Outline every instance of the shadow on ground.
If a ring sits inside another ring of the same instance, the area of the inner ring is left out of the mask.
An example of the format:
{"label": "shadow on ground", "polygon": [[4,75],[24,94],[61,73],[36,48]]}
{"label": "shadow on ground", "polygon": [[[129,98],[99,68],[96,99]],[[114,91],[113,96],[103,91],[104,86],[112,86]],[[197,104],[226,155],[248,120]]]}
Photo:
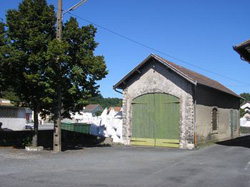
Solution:
{"label": "shadow on ground", "polygon": [[231,146],[235,147],[235,146],[239,147],[243,147],[250,148],[250,135],[248,135],[246,136],[240,137],[230,140],[218,142],[216,144],[227,146]]}
{"label": "shadow on ground", "polygon": [[[84,147],[108,147],[112,145],[105,143],[105,139],[106,138],[102,137],[93,136],[89,134],[85,134],[74,132],[63,130],[62,131],[62,151],[71,150],[75,150],[84,149]],[[31,131],[0,131],[0,146],[12,146],[19,149],[24,149],[26,145],[31,145],[32,138],[35,132]],[[44,131],[39,131],[38,134],[38,146],[42,146],[47,150],[53,150],[53,130],[48,130]]]}

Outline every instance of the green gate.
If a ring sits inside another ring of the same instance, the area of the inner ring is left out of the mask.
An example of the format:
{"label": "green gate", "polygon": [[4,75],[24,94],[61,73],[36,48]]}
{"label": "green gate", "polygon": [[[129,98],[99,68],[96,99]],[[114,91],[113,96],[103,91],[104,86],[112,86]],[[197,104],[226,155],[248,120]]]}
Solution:
{"label": "green gate", "polygon": [[132,145],[156,146],[173,147],[179,147],[179,111],[180,113],[179,104],[179,99],[173,96],[166,94],[155,93],[153,94],[148,94],[140,96],[133,100],[132,105]]}

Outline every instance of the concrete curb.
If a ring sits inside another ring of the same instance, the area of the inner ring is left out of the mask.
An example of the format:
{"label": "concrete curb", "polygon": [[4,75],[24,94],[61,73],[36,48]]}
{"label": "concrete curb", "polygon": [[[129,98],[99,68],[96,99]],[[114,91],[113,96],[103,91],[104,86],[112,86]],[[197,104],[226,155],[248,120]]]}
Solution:
{"label": "concrete curb", "polygon": [[42,151],[43,149],[43,147],[41,146],[36,147],[32,146],[26,146],[25,149],[27,151]]}

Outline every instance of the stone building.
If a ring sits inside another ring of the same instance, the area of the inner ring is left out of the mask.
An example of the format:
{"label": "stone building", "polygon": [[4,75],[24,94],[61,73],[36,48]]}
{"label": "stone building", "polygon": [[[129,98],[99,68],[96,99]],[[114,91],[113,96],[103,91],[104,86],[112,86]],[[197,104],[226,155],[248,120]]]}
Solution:
{"label": "stone building", "polygon": [[129,145],[163,146],[185,148],[191,149],[197,146],[211,142],[226,140],[239,136],[239,117],[240,97],[236,94],[218,82],[210,79],[200,74],[177,65],[162,58],[156,55],[150,55],[115,85],[114,89],[121,93],[118,89],[123,90],[123,136],[124,144]]}

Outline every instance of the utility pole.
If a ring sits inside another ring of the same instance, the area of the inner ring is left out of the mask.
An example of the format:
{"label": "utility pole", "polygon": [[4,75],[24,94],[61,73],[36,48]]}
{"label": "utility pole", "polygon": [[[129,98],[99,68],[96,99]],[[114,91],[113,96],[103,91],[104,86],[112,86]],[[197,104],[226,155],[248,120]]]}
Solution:
{"label": "utility pole", "polygon": [[[61,97],[62,95],[61,90],[61,86],[59,82],[58,82],[56,86],[57,86],[56,91],[56,98],[55,115],[54,125],[53,144],[53,151],[56,152],[61,152],[61,103],[62,105]],[[62,39],[62,0],[58,0],[58,4],[57,19],[57,30],[56,37],[60,42]],[[60,60],[58,56],[57,61],[57,63],[56,61],[58,68],[59,72],[58,73],[60,77],[60,68],[61,70],[60,64]]]}
{"label": "utility pole", "polygon": [[[61,146],[62,148],[61,141],[61,122],[62,114],[61,116],[62,100],[62,93],[61,86],[60,82],[57,82],[56,89],[56,95],[55,114],[53,139],[53,151],[56,152],[61,152]],[[56,38],[60,41],[62,41],[62,16],[66,14],[67,12],[75,10],[77,8],[83,4],[87,2],[87,0],[82,0],[78,3],[63,13],[62,6],[62,0],[58,0],[57,23],[57,27]],[[61,76],[61,71],[60,60],[59,55],[57,59],[58,76]]]}
{"label": "utility pole", "polygon": [[57,34],[56,36],[59,41],[63,40],[62,39],[62,10],[63,12],[62,7],[62,0],[58,0],[58,4],[57,19]]}

